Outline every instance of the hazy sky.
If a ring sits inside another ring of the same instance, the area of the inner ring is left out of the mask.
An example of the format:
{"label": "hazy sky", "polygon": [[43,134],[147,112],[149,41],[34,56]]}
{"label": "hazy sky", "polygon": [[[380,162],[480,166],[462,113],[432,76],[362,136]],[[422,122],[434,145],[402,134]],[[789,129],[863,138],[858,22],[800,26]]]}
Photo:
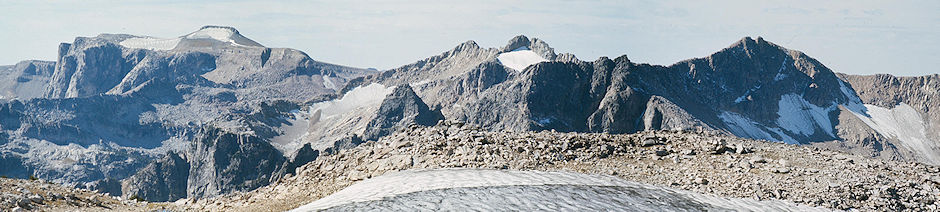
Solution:
{"label": "hazy sky", "polygon": [[276,2],[230,1],[113,1],[20,1],[0,0],[0,64],[10,64],[27,59],[54,60],[59,42],[72,42],[75,36],[94,36],[101,33],[120,33],[161,37],[175,37],[194,31],[204,25],[226,25],[236,27],[243,35],[269,47],[288,47],[304,51],[316,60],[358,67],[393,68],[441,53],[467,40],[474,40],[483,47],[501,47],[512,37],[520,34],[544,39],[558,52],[573,53],[583,60],[593,60],[601,56],[614,57],[625,54],[634,62],[668,65],[684,59],[706,56],[727,46],[745,36],[760,37],[786,47],[802,51],[838,72],[857,74],[888,73],[907,76],[940,73],[940,1],[822,1],[703,1],[436,1],[280,1]]}

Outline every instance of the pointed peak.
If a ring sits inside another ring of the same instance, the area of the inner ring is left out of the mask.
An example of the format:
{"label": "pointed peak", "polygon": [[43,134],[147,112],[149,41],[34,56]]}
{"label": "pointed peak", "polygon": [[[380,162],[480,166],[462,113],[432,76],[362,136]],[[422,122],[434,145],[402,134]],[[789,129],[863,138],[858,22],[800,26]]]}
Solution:
{"label": "pointed peak", "polygon": [[460,44],[456,47],[455,47],[453,51],[461,51],[471,49],[478,49],[480,48],[478,44],[474,41],[473,40],[469,40]]}
{"label": "pointed peak", "polygon": [[[745,47],[750,46],[757,43],[752,37],[748,36],[747,36],[740,39],[734,43],[730,46],[731,48],[738,47]],[[761,38],[760,38],[761,40],[763,39]]]}
{"label": "pointed peak", "polygon": [[554,60],[557,56],[552,48],[545,42],[537,38],[530,38],[524,35],[518,35],[509,40],[506,46],[505,46],[499,50],[502,53],[523,50],[530,50],[536,52],[538,55],[547,60]]}

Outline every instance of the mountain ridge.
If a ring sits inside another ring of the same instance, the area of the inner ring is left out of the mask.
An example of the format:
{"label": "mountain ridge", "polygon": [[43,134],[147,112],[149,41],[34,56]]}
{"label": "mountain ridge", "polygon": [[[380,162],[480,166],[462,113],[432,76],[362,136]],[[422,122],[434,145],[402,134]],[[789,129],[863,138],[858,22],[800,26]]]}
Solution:
{"label": "mountain ridge", "polygon": [[[23,165],[3,173],[18,177],[32,175],[86,187],[114,187],[114,180],[121,180],[121,195],[166,202],[185,197],[208,197],[254,189],[283,178],[307,162],[419,125],[429,126],[439,121],[458,121],[479,126],[488,131],[545,131],[625,134],[656,130],[705,131],[748,138],[815,146],[892,160],[908,160],[940,164],[940,122],[937,113],[938,75],[921,77],[857,76],[836,73],[806,54],[780,46],[760,38],[745,37],[708,56],[680,61],[668,66],[633,62],[625,55],[582,62],[574,54],[558,53],[543,40],[522,35],[513,37],[502,47],[484,48],[469,40],[437,55],[382,72],[336,65],[313,60],[304,52],[287,48],[268,48],[240,35],[235,28],[207,26],[193,33],[170,39],[113,34],[76,38],[74,42],[61,44],[57,62],[22,62],[26,65],[0,68],[0,80],[14,88],[0,86],[0,92],[6,92],[0,103],[0,163]],[[911,137],[902,125],[925,128],[924,133]],[[19,91],[15,86],[42,87],[41,94]],[[26,73],[34,73],[28,81],[17,81]],[[137,43],[123,41],[140,38]]]}

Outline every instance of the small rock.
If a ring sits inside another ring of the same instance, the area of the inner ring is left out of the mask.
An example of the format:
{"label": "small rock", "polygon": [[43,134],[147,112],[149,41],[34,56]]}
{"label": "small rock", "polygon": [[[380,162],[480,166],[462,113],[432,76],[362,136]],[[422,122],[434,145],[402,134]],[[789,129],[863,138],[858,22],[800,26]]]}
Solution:
{"label": "small rock", "polygon": [[30,203],[32,202],[28,199],[26,198],[22,198],[18,200],[17,199],[16,204],[17,206],[28,210],[31,209]]}
{"label": "small rock", "polygon": [[43,204],[44,198],[42,196],[38,195],[33,195],[29,197],[29,199],[30,201],[38,204]]}
{"label": "small rock", "polygon": [[767,159],[763,157],[759,156],[755,156],[757,157],[753,157],[748,161],[753,164],[762,163],[767,163]]}
{"label": "small rock", "polygon": [[736,145],[735,146],[735,152],[739,154],[746,154],[752,152],[749,148],[746,147],[742,144],[738,144]]}
{"label": "small rock", "polygon": [[785,174],[790,172],[790,169],[789,168],[781,167],[782,168],[777,168],[773,169],[774,174],[775,173],[778,173]]}
{"label": "small rock", "polygon": [[700,185],[708,184],[709,182],[709,181],[703,178],[695,178],[693,181],[694,184],[702,184]]}
{"label": "small rock", "polygon": [[655,151],[655,153],[657,156],[665,156],[669,155],[669,152],[665,150],[659,150]]}
{"label": "small rock", "polygon": [[647,139],[646,139],[642,142],[642,146],[645,147],[656,145],[662,144],[661,143],[661,142],[655,139],[649,138]]}
{"label": "small rock", "polygon": [[25,212],[26,210],[20,207],[16,207],[11,210],[13,212]]}

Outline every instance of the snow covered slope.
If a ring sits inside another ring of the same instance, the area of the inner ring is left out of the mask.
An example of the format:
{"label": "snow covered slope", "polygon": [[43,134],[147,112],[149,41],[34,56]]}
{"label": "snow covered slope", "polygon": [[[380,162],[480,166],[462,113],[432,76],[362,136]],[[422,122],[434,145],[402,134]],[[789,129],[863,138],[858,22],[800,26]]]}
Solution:
{"label": "snow covered slope", "polygon": [[627,181],[615,177],[565,172],[521,171],[466,169],[439,169],[437,170],[412,170],[387,174],[362,181],[326,197],[292,210],[293,211],[313,211],[326,210],[330,211],[361,210],[436,210],[529,211],[533,210],[566,211],[594,211],[617,210],[650,211],[703,211],[726,210],[777,211],[822,211],[823,209],[809,207],[781,201],[759,201],[751,199],[724,198]]}
{"label": "snow covered slope", "polygon": [[362,135],[369,121],[376,116],[376,112],[386,96],[394,90],[396,86],[387,87],[376,82],[368,85],[357,87],[348,92],[338,99],[316,103],[309,107],[307,111],[293,111],[293,118],[286,120],[292,124],[284,126],[285,133],[272,139],[275,147],[286,153],[293,152],[307,143],[311,143],[313,149],[322,150],[332,146],[334,141],[343,139],[353,134]]}
{"label": "snow covered slope", "polygon": [[868,115],[854,111],[852,113],[866,124],[883,136],[888,137],[899,139],[902,148],[918,153],[925,160],[934,164],[940,164],[940,147],[936,142],[929,140],[927,132],[929,127],[924,117],[919,114],[916,109],[905,103],[902,103],[890,109],[881,107],[875,105],[865,104]]}
{"label": "snow covered slope", "polygon": [[535,52],[526,47],[521,47],[509,52],[502,53],[497,56],[498,61],[502,64],[508,67],[518,71],[522,71],[529,66],[536,63],[548,61]]}

